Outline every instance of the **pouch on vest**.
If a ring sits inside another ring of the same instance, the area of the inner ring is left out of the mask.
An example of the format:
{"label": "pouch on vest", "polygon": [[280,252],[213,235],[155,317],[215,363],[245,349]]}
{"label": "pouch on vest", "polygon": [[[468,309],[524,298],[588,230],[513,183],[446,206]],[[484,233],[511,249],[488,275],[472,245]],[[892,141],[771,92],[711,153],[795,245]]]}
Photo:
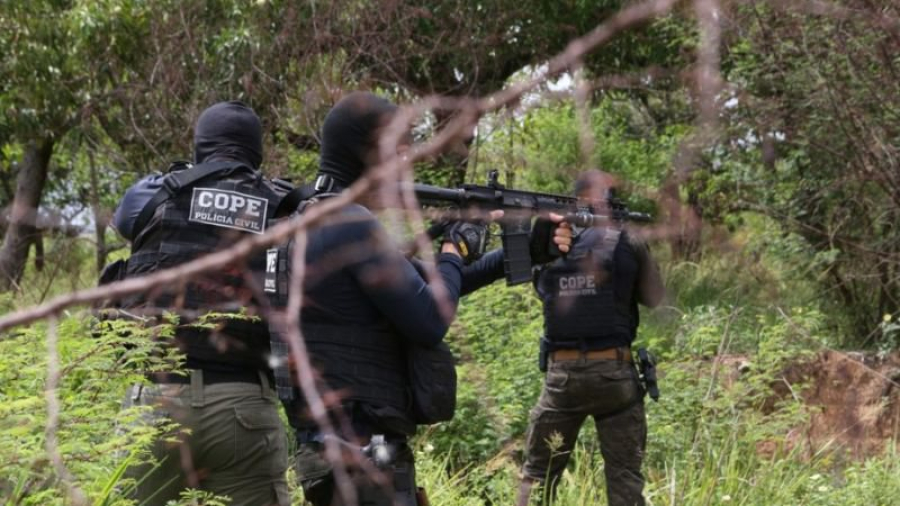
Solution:
{"label": "pouch on vest", "polygon": [[[98,281],[98,286],[103,286],[124,280],[126,278],[128,263],[128,259],[120,259],[106,265],[101,272]],[[123,307],[121,301],[107,298],[100,301],[95,307],[103,309],[110,309]]]}
{"label": "pouch on vest", "polygon": [[548,367],[550,349],[550,343],[545,337],[541,337],[539,345],[538,367],[540,372],[544,373],[547,371]]}
{"label": "pouch on vest", "polygon": [[407,350],[407,356],[409,380],[412,392],[414,421],[418,424],[430,424],[451,420],[455,412],[456,402],[457,380],[454,356],[446,343],[442,342],[432,348],[412,344]]}
{"label": "pouch on vest", "polygon": [[[288,260],[291,250],[286,243],[266,250],[266,259],[262,285],[271,305],[272,314],[268,320],[270,340],[270,363],[274,374],[276,390],[279,398],[284,401],[290,401],[294,399],[294,383],[290,367],[290,348],[286,338],[286,316],[284,312],[289,296],[289,267]],[[301,214],[314,201],[310,200],[301,201],[288,217],[280,217],[272,221],[278,221],[288,218],[294,214]],[[277,207],[281,209],[281,203]]]}
{"label": "pouch on vest", "polygon": [[127,272],[127,259],[119,259],[105,266],[99,275],[98,286],[101,286],[124,280]]}
{"label": "pouch on vest", "polygon": [[269,329],[270,343],[270,365],[273,370],[278,397],[283,400],[292,400],[294,395],[293,388],[293,381],[290,368],[290,349],[286,339],[286,317],[284,311],[288,298],[288,271],[287,260],[289,249],[286,244],[266,250],[266,263],[263,278],[263,290],[268,295],[271,306],[271,313],[267,321]]}

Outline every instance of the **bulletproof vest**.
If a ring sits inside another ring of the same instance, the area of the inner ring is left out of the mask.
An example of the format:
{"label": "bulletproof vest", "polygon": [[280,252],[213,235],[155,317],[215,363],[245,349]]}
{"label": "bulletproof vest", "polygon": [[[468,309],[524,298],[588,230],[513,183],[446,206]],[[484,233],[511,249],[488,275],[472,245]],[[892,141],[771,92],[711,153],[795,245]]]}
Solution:
{"label": "bulletproof vest", "polygon": [[634,289],[637,273],[637,261],[624,232],[614,228],[588,228],[580,234],[568,255],[553,262],[540,272],[535,282],[538,294],[542,300],[545,325],[545,337],[551,349],[601,349],[629,345],[636,335],[637,315],[634,299]]}
{"label": "bulletproof vest", "polygon": [[[415,428],[411,413],[411,396],[407,371],[406,356],[401,337],[388,325],[373,327],[302,321],[301,330],[308,355],[327,391],[338,392],[344,404],[353,403],[362,409],[370,420],[398,432],[411,433]],[[292,249],[290,243],[267,251],[266,271],[263,284],[275,316],[270,321],[271,347],[277,393],[282,400],[293,402],[294,410],[304,402],[294,388],[295,382],[290,373],[290,348],[287,341],[284,309],[287,304],[291,266],[290,257]],[[329,196],[325,194],[305,203],[297,210],[301,214],[313,201]]]}
{"label": "bulletproof vest", "polygon": [[[264,233],[270,217],[287,189],[264,178],[261,173],[240,162],[229,163],[217,162],[222,168],[184,187],[178,187],[179,170],[168,174],[164,187],[170,194],[156,208],[142,230],[137,230],[125,277],[135,277],[182,264],[231,245],[250,234]],[[215,369],[222,366],[227,370],[247,366],[261,369],[265,367],[265,354],[268,347],[268,331],[265,323],[244,318],[226,318],[214,337],[209,330],[184,326],[191,321],[183,317],[175,338],[186,355],[188,368]],[[205,311],[232,312],[257,305],[253,294],[244,277],[247,272],[263,272],[265,256],[260,253],[225,269],[205,273],[174,289],[133,297],[124,302],[127,307],[146,306],[164,308],[172,307]],[[204,168],[204,163],[185,170]]]}

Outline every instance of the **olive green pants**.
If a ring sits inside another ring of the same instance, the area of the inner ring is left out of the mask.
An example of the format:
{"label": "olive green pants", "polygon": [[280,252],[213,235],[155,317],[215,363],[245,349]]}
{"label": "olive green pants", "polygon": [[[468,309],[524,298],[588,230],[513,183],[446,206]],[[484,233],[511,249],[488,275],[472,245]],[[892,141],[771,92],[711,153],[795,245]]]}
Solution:
{"label": "olive green pants", "polygon": [[543,390],[537,404],[530,414],[530,423],[526,438],[526,460],[523,470],[524,479],[551,484],[545,493],[548,498],[552,496],[558,481],[568,462],[582,424],[589,415],[594,418],[604,463],[608,501],[611,506],[644,506],[642,491],[644,483],[641,468],[646,442],[647,429],[642,398],[643,394],[636,371],[632,364],[613,360],[587,360],[583,357],[577,360],[550,362]]}
{"label": "olive green pants", "polygon": [[220,383],[203,386],[201,371],[194,371],[191,384],[157,384],[132,387],[127,403],[154,407],[147,415],[145,423],[158,424],[174,420],[180,427],[155,441],[150,449],[154,462],[131,467],[126,474],[138,482],[133,495],[138,504],[149,506],[162,505],[177,498],[185,488],[194,488],[229,497],[234,506],[290,506],[290,501],[286,483],[287,449],[286,433],[278,413],[278,400],[266,379],[262,378],[262,385],[250,383]]}

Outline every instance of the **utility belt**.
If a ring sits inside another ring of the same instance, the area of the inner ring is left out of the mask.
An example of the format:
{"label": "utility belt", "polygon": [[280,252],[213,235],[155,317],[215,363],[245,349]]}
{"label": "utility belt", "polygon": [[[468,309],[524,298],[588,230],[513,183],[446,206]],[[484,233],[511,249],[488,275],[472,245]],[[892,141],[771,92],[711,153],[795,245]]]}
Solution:
{"label": "utility belt", "polygon": [[614,360],[624,362],[633,363],[632,353],[630,347],[618,347],[599,350],[590,350],[586,351],[575,349],[563,349],[549,352],[549,359],[553,361],[566,361],[583,359],[588,360]]}
{"label": "utility belt", "polygon": [[637,367],[638,376],[645,393],[655,401],[659,400],[660,394],[656,370],[656,358],[645,348],[638,348],[637,353],[637,362],[629,347],[617,347],[598,350],[570,349],[563,349],[549,350],[550,346],[559,344],[550,342],[546,338],[542,338],[540,343],[539,368],[542,373],[547,371],[549,361],[567,361],[583,359],[588,360],[613,360],[632,364]]}
{"label": "utility belt", "polygon": [[[307,428],[300,428],[295,430],[295,437],[298,444],[324,444],[325,440],[325,435],[316,427],[309,427]],[[395,434],[373,434],[368,437],[369,443],[378,445],[387,444],[395,446],[406,444],[408,440],[407,436]],[[352,444],[338,436],[332,436],[338,439],[338,443],[345,446]]]}
{"label": "utility belt", "polygon": [[265,373],[261,371],[253,371],[249,370],[225,372],[195,369],[187,370],[188,374],[164,373],[152,373],[147,375],[148,380],[155,384],[193,384],[208,385],[224,383],[249,383],[259,385],[267,385],[271,383],[266,377]]}
{"label": "utility belt", "polygon": [[[148,374],[148,378],[154,385],[144,385],[139,383],[133,386],[130,394],[131,405],[137,405],[145,391],[168,396],[173,395],[171,388],[177,385],[185,385],[188,387],[178,386],[175,390],[179,396],[185,396],[190,402],[191,408],[201,408],[215,401],[215,397],[221,393],[239,391],[243,395],[258,391],[260,397],[275,400],[276,396],[272,382],[263,371],[248,371],[229,373],[205,371],[200,369],[190,369],[187,376],[170,373]],[[215,384],[225,384],[227,383],[238,384],[227,388],[221,392],[210,391],[205,388]]]}
{"label": "utility belt", "polygon": [[626,346],[594,348],[601,347],[603,342],[600,338],[592,339],[580,339],[567,341],[551,340],[543,336],[540,340],[538,363],[540,372],[546,372],[549,361],[562,361],[583,359],[588,360],[616,360],[631,363],[635,363],[630,347]]}

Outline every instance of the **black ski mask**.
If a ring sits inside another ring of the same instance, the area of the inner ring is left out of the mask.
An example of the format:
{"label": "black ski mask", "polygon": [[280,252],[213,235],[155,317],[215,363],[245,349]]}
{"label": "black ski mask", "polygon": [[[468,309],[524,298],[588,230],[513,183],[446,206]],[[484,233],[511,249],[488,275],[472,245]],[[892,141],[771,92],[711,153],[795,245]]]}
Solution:
{"label": "black ski mask", "polygon": [[349,186],[367,169],[372,157],[373,150],[377,149],[378,133],[379,128],[386,125],[398,107],[387,100],[367,92],[353,92],[340,100],[327,115],[323,123],[321,137],[320,174],[327,174],[344,186]]}
{"label": "black ski mask", "polygon": [[239,101],[219,102],[206,109],[200,116],[195,127],[194,140],[194,163],[201,163],[212,159],[225,158],[245,162],[257,170],[262,160],[262,129],[260,120],[251,108]]}

